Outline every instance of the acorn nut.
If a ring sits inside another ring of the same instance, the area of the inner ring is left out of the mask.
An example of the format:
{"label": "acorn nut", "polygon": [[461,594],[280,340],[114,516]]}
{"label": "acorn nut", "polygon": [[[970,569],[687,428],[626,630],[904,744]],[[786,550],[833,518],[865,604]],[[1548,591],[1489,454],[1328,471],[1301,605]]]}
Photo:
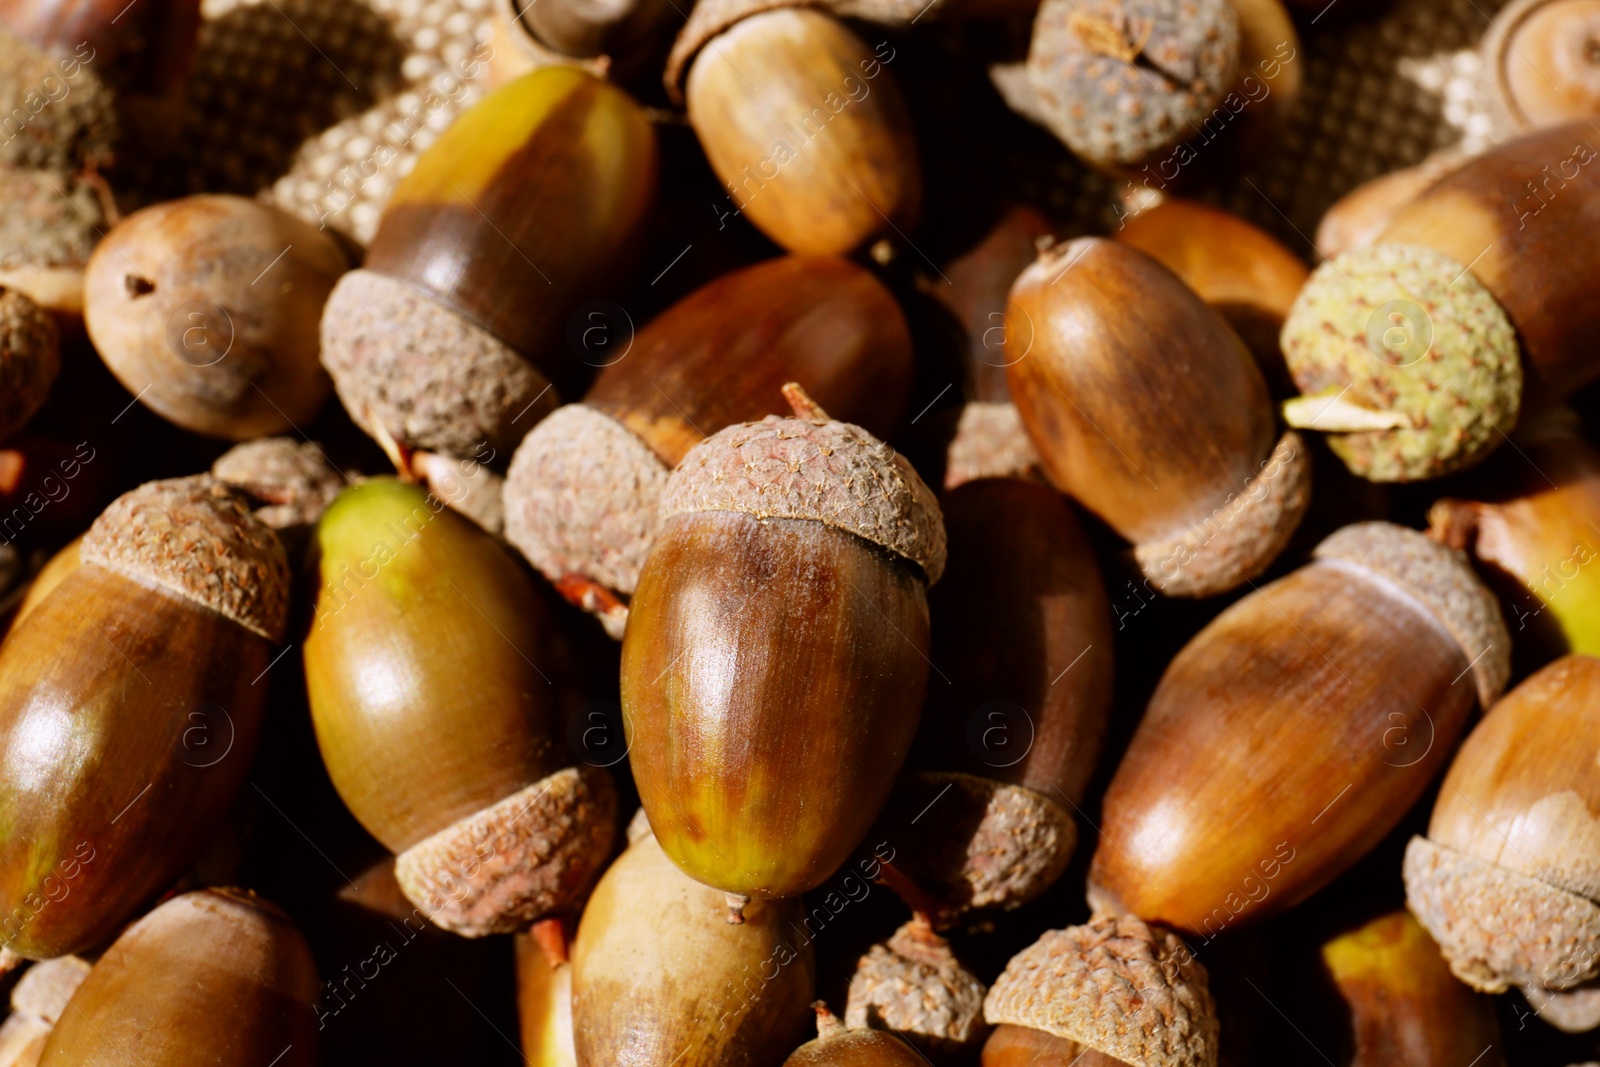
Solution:
{"label": "acorn nut", "polygon": [[812,1005],[815,1012],[818,1036],[794,1051],[783,1063],[783,1067],[926,1067],[927,1059],[895,1035],[878,1030],[849,1028],[838,1020],[821,1000]]}

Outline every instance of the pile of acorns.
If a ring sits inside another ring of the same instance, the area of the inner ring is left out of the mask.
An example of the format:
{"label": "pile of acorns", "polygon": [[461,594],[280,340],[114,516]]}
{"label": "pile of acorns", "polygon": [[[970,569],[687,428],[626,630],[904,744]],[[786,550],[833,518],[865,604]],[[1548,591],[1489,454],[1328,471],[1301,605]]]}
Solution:
{"label": "pile of acorns", "polygon": [[[399,180],[368,247],[240,195],[157,197],[139,181],[177,125],[200,20],[199,0],[0,2],[0,576],[10,628],[0,647],[0,960],[13,1009],[0,1030],[0,1065],[171,1067],[484,1062],[593,1067],[1184,1067],[1295,1063],[1561,1067],[1600,1051],[1600,744],[1600,460],[1583,431],[1600,360],[1600,3],[1518,0],[1486,37],[1484,71],[1501,138],[1480,155],[1445,154],[1351,192],[1322,221],[1316,270],[1245,219],[1175,196],[1274,148],[1299,86],[1298,36],[1321,16],[1266,0],[700,0],[686,16],[668,0],[506,0],[496,9],[499,86],[458,118]],[[1027,42],[1026,58],[993,56],[992,91],[1125,188],[1112,235],[1063,238],[1031,207],[964,203],[961,227],[923,216],[922,122],[893,65],[928,22],[945,35]],[[651,281],[691,211],[707,226]],[[698,242],[716,245],[654,289]]]}

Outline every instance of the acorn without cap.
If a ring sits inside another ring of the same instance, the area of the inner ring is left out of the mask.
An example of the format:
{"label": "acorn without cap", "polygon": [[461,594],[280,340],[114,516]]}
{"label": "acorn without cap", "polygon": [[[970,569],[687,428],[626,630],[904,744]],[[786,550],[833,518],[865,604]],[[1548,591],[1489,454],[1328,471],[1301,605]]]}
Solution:
{"label": "acorn without cap", "polygon": [[662,496],[660,526],[634,595],[622,651],[622,705],[635,781],[661,847],[692,877],[737,897],[791,897],[821,884],[848,856],[873,822],[910,747],[927,684],[928,613],[925,589],[943,573],[946,542],[937,502],[907,461],[860,428],[828,419],[796,386],[784,387],[797,414],[727,427],[691,450],[670,477]]}
{"label": "acorn without cap", "polygon": [[526,431],[565,397],[579,394],[591,371],[567,336],[585,302],[614,292],[619,271],[631,258],[656,186],[656,137],[642,110],[621,89],[577,68],[557,66],[536,70],[493,92],[454,122],[393,191],[362,266],[343,277],[330,297],[322,319],[323,360],[352,419],[385,444],[473,458],[484,445],[509,454]]}
{"label": "acorn without cap", "polygon": [[286,622],[289,578],[282,547],[238,498],[207,476],[149,483],[119,498],[97,519],[80,544],[81,562],[19,622],[0,648],[0,819],[9,829],[0,845],[0,942],[30,959],[56,956],[98,944],[139,906],[171,885],[211,838],[245,779],[261,724],[267,686],[251,684],[269,667]]}
{"label": "acorn without cap", "polygon": [[1499,136],[1517,136],[1538,128],[1600,117],[1600,4],[1592,0],[1518,0],[1499,11],[1482,39],[1480,79]]}
{"label": "acorn without cap", "polygon": [[1008,343],[1018,351],[1006,369],[1015,401],[1049,478],[1132,543],[1139,566],[1153,587],[1170,596],[1208,596],[1233,588],[1265,571],[1298,525],[1309,499],[1309,458],[1293,431],[1278,436],[1263,374],[1228,322],[1163,266],[1129,246],[1097,238],[1083,238],[1047,249],[1017,280],[1006,312]]}
{"label": "acorn without cap", "polygon": [[1493,993],[1519,986],[1546,1022],[1573,1033],[1600,1026],[1600,840],[1594,811],[1600,803],[1600,774],[1594,743],[1600,721],[1600,660],[1573,654],[1534,673],[1496,705],[1462,745],[1441,788],[1425,837],[1413,837],[1405,853],[1404,872],[1409,907],[1439,944],[1455,975],[1477,990]]}
{"label": "acorn without cap", "polygon": [[532,578],[502,544],[424,490],[389,479],[374,479],[345,490],[324,513],[315,534],[321,582],[303,656],[312,717],[328,773],[345,804],[368,831],[397,855],[396,877],[407,896],[439,926],[470,937],[511,931],[577,903],[599,872],[614,835],[615,788],[604,770],[571,765],[558,720],[562,690],[552,678],[556,633]]}
{"label": "acorn without cap", "polygon": [[848,1028],[838,1020],[821,1000],[812,1004],[816,1015],[817,1037],[798,1048],[784,1062],[782,1067],[926,1067],[927,1059],[897,1037],[879,1030]]}
{"label": "acorn without cap", "polygon": [[619,639],[626,610],[619,601],[633,593],[654,532],[661,491],[671,470],[706,434],[783,409],[780,388],[795,380],[825,408],[880,435],[893,430],[904,408],[913,370],[909,329],[894,298],[870,273],[840,258],[790,256],[739,270],[701,288],[646,325],[623,356],[603,370],[581,404],[564,407],[531,430],[513,457],[505,491],[508,539],[571,600],[598,612]]}

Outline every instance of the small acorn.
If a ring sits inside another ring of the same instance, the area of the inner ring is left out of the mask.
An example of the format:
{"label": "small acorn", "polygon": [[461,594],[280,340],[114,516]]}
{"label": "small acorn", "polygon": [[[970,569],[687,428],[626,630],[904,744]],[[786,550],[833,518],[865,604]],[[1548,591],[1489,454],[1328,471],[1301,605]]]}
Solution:
{"label": "small acorn", "polygon": [[547,662],[557,636],[531,577],[501,543],[421,489],[390,479],[373,479],[344,490],[322,515],[315,536],[320,578],[313,623],[304,643],[304,664],[313,724],[332,783],[360,823],[397,856],[396,877],[407,896],[443,928],[471,937],[514,931],[580,901],[608,855],[614,833],[615,792],[608,774],[594,766],[570,766],[559,723],[560,690],[537,661]]}
{"label": "small acorn", "polygon": [[1297,298],[1282,332],[1283,351],[1302,395],[1283,405],[1289,424],[1326,432],[1330,446],[1353,472],[1375,481],[1418,481],[1465,469],[1488,455],[1514,426],[1519,413],[1548,406],[1600,375],[1591,340],[1600,329],[1600,306],[1571,262],[1571,250],[1600,240],[1594,206],[1600,194],[1600,168],[1585,166],[1596,158],[1595,133],[1584,123],[1541,130],[1466,161],[1402,207],[1376,241],[1319,266]]}
{"label": "small acorn", "polygon": [[1208,941],[1235,924],[1258,921],[1306,899],[1369,851],[1395,826],[1443,768],[1475,705],[1491,706],[1508,678],[1510,643],[1496,603],[1460,556],[1414,530],[1371,521],[1345,527],[1318,545],[1311,563],[1235,602],[1187,644],[1166,669],[1103,800],[1100,838],[1089,873],[1088,897],[1098,912],[1135,916]]}
{"label": "small acorn", "polygon": [[128,391],[166,420],[197,433],[239,441],[283,431],[310,420],[328,397],[330,384],[318,361],[317,319],[333,285],[349,265],[343,250],[331,237],[295,216],[242,197],[202,195],[156,204],[126,218],[111,230],[89,261],[85,281],[84,317],[89,336],[109,369]]}
{"label": "small acorn", "polygon": [[567,396],[578,396],[591,371],[567,337],[587,302],[616,288],[619,271],[631,257],[656,186],[656,137],[642,110],[621,89],[577,68],[558,66],[535,70],[492,93],[457,119],[395,188],[361,267],[343,277],[330,297],[322,319],[322,358],[351,417],[379,441],[471,459],[484,445],[509,454],[526,431]]}
{"label": "small acorn", "polygon": [[634,339],[631,350],[603,370],[581,404],[566,406],[531,429],[512,459],[505,495],[508,539],[571,600],[598,612],[619,640],[627,612],[622,600],[633,593],[657,524],[659,498],[672,468],[707,434],[781,410],[781,386],[794,380],[828,410],[883,436],[896,427],[910,389],[913,362],[909,330],[895,299],[869,272],[839,258],[790,256],[741,269],[701,288],[654,319]]}
{"label": "small acorn", "polygon": [[1493,993],[1520,986],[1545,1021],[1569,1033],[1594,1029],[1600,1021],[1600,834],[1594,813],[1600,802],[1600,773],[1593,740],[1600,720],[1600,660],[1573,654],[1534,673],[1495,706],[1462,745],[1442,785],[1425,837],[1413,837],[1405,853],[1404,870],[1408,906],[1439,944],[1454,974],[1476,990]]}
{"label": "small acorn", "polygon": [[1384,174],[1363,183],[1343,196],[1327,209],[1317,227],[1314,243],[1318,256],[1325,261],[1344,253],[1371,245],[1387,227],[1399,210],[1443,176],[1456,168],[1469,157],[1457,150],[1444,150],[1430,155],[1420,163]]}
{"label": "small acorn", "polygon": [[255,439],[237,445],[213,462],[211,474],[257,503],[255,517],[282,536],[286,531],[313,526],[344,485],[345,477],[334,468],[321,447],[314,442],[285,437]]}
{"label": "small acorn", "polygon": [[584,909],[572,951],[572,1014],[579,1067],[714,1067],[773,1063],[802,1039],[814,990],[815,965],[810,941],[794,938],[804,911],[798,900],[751,902],[740,925],[726,922],[723,894],[682,874],[648,832],[635,839],[604,874]]}
{"label": "small acorn", "polygon": [[50,390],[60,369],[59,332],[53,320],[33,299],[19,291],[0,286],[0,441],[21,430],[48,398]]}
{"label": "small acorn", "polygon": [[1512,138],[1542,127],[1600,118],[1600,4],[1592,0],[1518,0],[1498,11],[1480,46],[1482,68],[1480,77],[1498,135]]}
{"label": "small acorn", "polygon": [[108,220],[109,201],[101,187],[84,176],[0,165],[0,199],[8,208],[0,217],[0,286],[25,294],[54,315],[62,329],[78,335],[82,329],[84,271],[96,244],[112,224]]}
{"label": "small acorn", "polygon": [[106,939],[143,903],[170,886],[206,845],[245,780],[261,723],[268,686],[251,684],[269,668],[286,623],[289,577],[281,545],[240,500],[213,479],[204,476],[150,483],[120,497],[95,522],[77,548],[81,561],[21,619],[0,647],[0,819],[10,829],[0,842],[0,942],[19,955],[42,959],[85,949]]}
{"label": "small acorn", "polygon": [[1249,351],[1224,318],[1160,264],[1127,245],[1098,238],[1083,238],[1047,249],[1016,281],[1007,310],[1008,343],[1019,353],[1006,369],[1013,396],[1049,479],[1133,543],[1138,566],[1156,589],[1170,596],[1210,596],[1233,588],[1265,571],[1289,539],[1309,502],[1310,463],[1303,445],[1293,431],[1278,437],[1265,380]]}
{"label": "small acorn", "polygon": [[303,936],[283,910],[247,891],[216,887],[171,898],[122,933],[77,988],[43,1052],[39,1067],[127,1067],[132,1056],[141,1067],[186,1067],[203,1064],[273,1064],[277,1067],[313,1067],[317,1062],[316,1002],[319,984],[315,962]]}
{"label": "small acorn", "polygon": [[816,887],[845,861],[877,816],[909,749],[928,683],[928,586],[938,580],[945,564],[945,536],[936,499],[905,459],[856,426],[831,420],[793,384],[783,388],[796,414],[726,427],[689,451],[663,489],[658,531],[634,594],[622,650],[621,699],[633,773],[646,812],[663,849],[689,876],[738,898],[780,899]]}
{"label": "small acorn", "polygon": [[838,1020],[821,1000],[812,1005],[815,1012],[818,1036],[794,1051],[783,1063],[783,1067],[927,1067],[927,1059],[898,1037],[880,1030],[849,1028]]}
{"label": "small acorn", "polygon": [[1400,910],[1380,917],[1324,943],[1320,957],[1349,1016],[1351,1057],[1342,1061],[1346,1067],[1388,1067],[1399,1063],[1414,1067],[1504,1066],[1506,1060],[1492,1001],[1467,989],[1451,975],[1434,941],[1410,913]]}
{"label": "small acorn", "polygon": [[550,930],[548,937],[538,937],[532,932],[519,933],[514,937],[517,983],[517,1001],[522,1053],[527,1067],[578,1067],[572,1016],[572,967],[559,920],[547,920],[535,925],[534,931]]}
{"label": "small acorn", "polygon": [[[746,214],[754,225],[787,251],[811,254],[846,254],[878,237],[901,237],[917,223],[922,193],[920,166],[907,108],[889,66],[897,53],[886,41],[872,48],[824,7],[775,4],[769,0],[716,0],[696,3],[674,45],[664,79],[671,96],[686,102],[688,114],[711,166],[728,190],[731,214]],[[754,83],[744,71],[763,73]]]}
{"label": "small acorn", "polygon": [[859,959],[849,984],[845,1024],[851,1030],[887,1030],[898,1034],[935,1062],[968,1058],[981,1047],[990,1029],[982,1018],[986,987],[958,961],[948,942],[934,930],[927,917],[919,914],[898,929],[885,943],[875,944]]}

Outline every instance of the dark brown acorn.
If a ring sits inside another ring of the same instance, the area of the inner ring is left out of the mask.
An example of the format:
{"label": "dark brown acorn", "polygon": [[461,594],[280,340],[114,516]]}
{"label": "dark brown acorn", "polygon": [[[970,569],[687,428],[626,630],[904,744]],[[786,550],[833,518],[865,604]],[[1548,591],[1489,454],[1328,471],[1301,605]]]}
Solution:
{"label": "dark brown acorn", "polygon": [[144,902],[169,887],[197,855],[220,823],[245,779],[261,724],[267,686],[253,684],[269,668],[286,622],[289,576],[278,540],[224,487],[205,476],[148,484],[120,498],[99,517],[79,545],[81,560],[16,626],[0,647],[0,819],[9,829],[0,845],[0,941],[20,955],[43,959],[79,950],[107,939]]}
{"label": "dark brown acorn", "polygon": [[272,1064],[276,1067],[314,1067],[319,1057],[315,1007],[319,983],[310,947],[284,911],[245,890],[218,888],[187,893],[166,902],[124,931],[75,991],[40,1058],[40,1067],[128,1067],[130,1059],[143,1067],[199,1067],[203,1064]]}
{"label": "dark brown acorn", "polygon": [[662,849],[692,877],[737,897],[778,898],[816,887],[844,862],[876,818],[910,746],[927,686],[928,613],[925,590],[944,570],[945,540],[937,502],[905,459],[856,426],[830,420],[794,386],[785,386],[797,415],[730,426],[688,452],[663,489],[659,531],[640,577],[622,649],[622,706],[636,785]]}
{"label": "dark brown acorn", "polygon": [[1134,545],[1135,558],[1151,586],[1170,596],[1207,596],[1226,591],[1260,574],[1279,553],[1298,524],[1309,500],[1309,458],[1293,431],[1278,437],[1266,383],[1256,362],[1227,321],[1167,269],[1129,246],[1098,238],[1084,238],[1049,248],[1015,281],[1007,311],[1007,343],[1016,353],[1006,369],[1014,400],[1052,483],[1088,508]]}
{"label": "dark brown acorn", "polygon": [[562,738],[557,636],[532,578],[504,545],[424,490],[390,479],[372,479],[345,490],[323,514],[314,537],[321,570],[314,619],[304,645],[304,665],[317,741],[334,785],[358,821],[398,857],[395,874],[403,890],[438,925],[469,937],[512,931],[579,902],[610,851],[616,798],[609,776],[595,766],[574,766]]}
{"label": "dark brown acorn", "polygon": [[633,593],[656,527],[656,512],[669,472],[696,443],[727,426],[781,412],[783,384],[796,381],[825,408],[882,436],[896,428],[913,375],[909,329],[895,299],[869,272],[840,258],[791,256],[739,270],[703,287],[650,322],[621,356],[603,370],[581,404],[565,406],[529,432],[512,461],[505,493],[508,539],[572,601],[597,612],[618,639],[627,615],[622,600]]}
{"label": "dark brown acorn", "polygon": [[818,1036],[793,1052],[784,1062],[783,1067],[926,1067],[927,1059],[895,1035],[874,1029],[846,1028],[821,1000],[813,1004],[816,1017]]}
{"label": "dark brown acorn", "polygon": [[565,397],[579,395],[594,366],[568,334],[585,330],[585,302],[616,292],[619,270],[631,259],[656,186],[656,137],[644,113],[621,89],[575,67],[555,66],[533,71],[492,93],[458,118],[396,187],[369,246],[365,266],[344,276],[329,299],[322,321],[323,360],[351,417],[388,447],[419,448],[471,459],[485,446],[509,454],[526,431]]}

